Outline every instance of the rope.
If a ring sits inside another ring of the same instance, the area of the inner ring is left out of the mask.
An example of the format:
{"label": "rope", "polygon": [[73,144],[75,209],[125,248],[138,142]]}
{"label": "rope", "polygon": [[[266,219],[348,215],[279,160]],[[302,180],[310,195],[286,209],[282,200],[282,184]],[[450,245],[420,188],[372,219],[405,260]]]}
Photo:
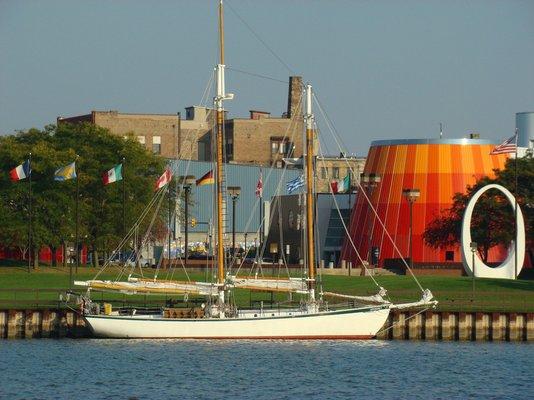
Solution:
{"label": "rope", "polygon": [[[403,321],[407,321],[424,312],[425,312],[431,308],[432,307],[428,307],[410,316]],[[384,328],[377,332],[377,335],[381,333],[381,332],[385,332],[391,329],[396,325],[400,323],[398,322],[394,322],[396,323],[393,323],[389,326],[386,328]]]}
{"label": "rope", "polygon": [[[349,240],[351,245],[355,252],[363,267],[370,277],[374,283],[378,288],[382,288],[375,279],[369,272],[369,270],[364,263],[360,255],[355,246],[342,215],[336,198],[333,192],[331,185],[327,185],[329,186],[329,192],[331,195],[335,205],[337,211],[343,226],[346,236]],[[319,152],[322,158],[323,168],[325,168],[324,160],[324,156],[322,152],[321,143],[318,143]]]}
{"label": "rope", "polygon": [[[358,178],[356,180],[358,187],[358,194],[362,193],[365,199],[368,203],[375,216],[382,228],[384,232],[392,244],[395,250],[399,255],[404,265],[411,275],[421,291],[421,292],[425,292],[422,286],[407,263],[404,257],[398,248],[396,244],[387,229],[384,223],[378,214],[376,209],[372,204],[367,194],[361,185]],[[328,126],[332,134],[332,136],[341,153],[343,153],[343,150],[337,138],[337,133],[329,123],[330,121],[314,93],[314,98],[316,102],[321,113],[327,122],[327,126]],[[345,158],[348,169],[352,172],[353,176],[356,176],[354,170]],[[349,234],[348,237],[353,245],[352,239]]]}
{"label": "rope", "polygon": [[282,59],[282,58],[277,55],[267,44],[252,28],[237,12],[227,0],[226,4],[234,14],[245,26],[256,38],[282,65],[292,74],[294,74],[294,72]]}

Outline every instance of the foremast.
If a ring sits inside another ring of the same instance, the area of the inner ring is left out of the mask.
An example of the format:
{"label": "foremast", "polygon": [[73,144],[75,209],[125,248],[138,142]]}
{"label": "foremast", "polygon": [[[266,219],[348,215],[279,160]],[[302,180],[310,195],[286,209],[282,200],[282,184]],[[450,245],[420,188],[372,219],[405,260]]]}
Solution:
{"label": "foremast", "polygon": [[[225,90],[224,37],[223,10],[223,1],[219,0],[219,35],[220,61],[216,68],[217,93],[214,99],[217,117],[216,146],[216,210],[217,214],[216,218],[217,230],[217,281],[219,288],[219,305],[222,307],[225,301],[224,290],[225,277],[224,264],[225,260],[224,253],[223,232],[224,234],[223,207],[223,183],[224,179],[223,164],[223,150],[224,108],[223,104],[224,100],[231,100],[234,94],[226,94]],[[224,315],[222,308],[220,315]]]}
{"label": "foremast", "polygon": [[306,112],[304,116],[306,127],[306,153],[305,157],[306,179],[306,233],[308,276],[308,293],[310,302],[315,302],[315,250],[314,227],[314,219],[313,166],[314,144],[314,116],[312,112],[312,85],[306,84]]}

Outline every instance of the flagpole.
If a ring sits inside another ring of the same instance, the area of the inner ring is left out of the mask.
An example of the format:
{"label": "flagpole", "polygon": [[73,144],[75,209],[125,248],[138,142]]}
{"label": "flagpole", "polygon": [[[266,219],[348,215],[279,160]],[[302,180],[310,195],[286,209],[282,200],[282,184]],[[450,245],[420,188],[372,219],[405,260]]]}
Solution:
{"label": "flagpole", "polygon": [[[76,257],[76,268],[75,272],[78,273],[78,268],[80,264],[79,238],[79,177],[77,172],[76,175],[76,191],[75,214],[75,237],[76,245],[75,243]],[[76,162],[80,156],[77,155],[76,154]],[[70,284],[72,288],[72,275]],[[76,169],[76,163],[75,166]]]}
{"label": "flagpole", "polygon": [[122,166],[121,170],[122,180],[122,218],[123,222],[122,233],[123,238],[125,237],[126,233],[126,228],[125,207],[126,198],[125,179],[125,157],[122,157]]}
{"label": "flagpole", "polygon": [[517,279],[518,277],[518,248],[517,244],[518,234],[517,218],[518,214],[517,212],[518,206],[517,197],[518,199],[518,130],[516,127],[515,134],[515,198],[514,215],[514,219],[516,236],[514,242],[514,249],[515,273],[514,278]]}
{"label": "flagpole", "polygon": [[32,158],[32,154],[30,151],[29,156],[29,213],[28,236],[28,273],[32,272],[31,271],[32,247],[32,172],[32,164],[31,162]]}
{"label": "flagpole", "polygon": [[167,269],[171,269],[171,246],[172,232],[171,234],[172,226],[172,207],[171,186],[171,182],[169,182],[168,185],[168,230],[169,228],[168,235],[168,258]]}

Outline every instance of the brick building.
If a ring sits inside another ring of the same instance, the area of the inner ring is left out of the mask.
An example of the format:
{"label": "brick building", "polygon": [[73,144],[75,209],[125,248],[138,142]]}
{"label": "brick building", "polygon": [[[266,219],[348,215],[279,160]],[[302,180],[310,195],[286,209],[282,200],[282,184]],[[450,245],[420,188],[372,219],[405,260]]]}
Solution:
{"label": "brick building", "polygon": [[[89,114],[70,117],[57,117],[57,124],[87,122],[109,129],[111,133],[122,135],[133,134],[149,149],[167,158],[177,158],[205,161],[211,160],[212,140],[215,124],[215,117],[213,109],[198,106],[186,107],[185,119],[179,114],[143,114],[123,113],[116,111],[93,111]],[[243,164],[270,165],[282,166],[282,157],[300,157],[302,153],[302,77],[289,77],[289,84],[287,112],[279,117],[273,117],[269,112],[251,111],[249,118],[225,119],[225,154],[227,162]]]}
{"label": "brick building", "polygon": [[[303,128],[302,99],[302,77],[290,77],[289,84],[287,112],[279,117],[274,117],[268,112],[251,110],[249,118],[236,118],[226,120],[224,132],[225,142],[225,152],[226,161],[231,163],[265,165],[283,166],[282,158],[302,156],[303,151],[302,132]],[[213,135],[208,131],[199,141],[199,148],[205,149],[202,153],[204,157],[199,159],[207,161],[211,159],[212,140]]]}
{"label": "brick building", "polygon": [[327,193],[330,191],[329,186],[332,181],[341,181],[348,175],[350,175],[351,188],[353,190],[357,189],[360,179],[360,175],[363,171],[366,159],[365,157],[348,156],[343,155],[337,156],[318,156],[316,160],[316,167],[317,171],[316,178],[316,191],[319,193]]}
{"label": "brick building", "polygon": [[215,121],[212,109],[198,106],[186,107],[186,119],[181,118],[181,114],[145,114],[123,113],[116,111],[93,111],[89,114],[71,117],[57,117],[57,123],[73,123],[88,122],[110,130],[114,134],[121,135],[134,134],[141,143],[154,152],[168,158],[175,158],[177,153],[179,158],[198,160],[198,139],[212,130]]}

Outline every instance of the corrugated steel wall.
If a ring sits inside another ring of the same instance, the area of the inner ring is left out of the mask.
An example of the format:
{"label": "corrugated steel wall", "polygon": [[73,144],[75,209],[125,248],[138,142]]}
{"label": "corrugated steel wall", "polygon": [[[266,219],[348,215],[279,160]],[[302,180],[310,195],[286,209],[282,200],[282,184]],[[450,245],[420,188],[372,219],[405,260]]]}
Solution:
{"label": "corrugated steel wall", "polygon": [[[372,194],[371,201],[402,254],[407,257],[409,253],[409,206],[402,194],[403,188],[419,188],[421,193],[413,207],[413,254],[414,262],[445,262],[445,250],[433,249],[424,244],[422,236],[427,225],[444,210],[451,207],[453,195],[458,192],[465,192],[467,185],[471,185],[484,176],[494,177],[493,169],[503,169],[508,155],[497,155],[493,156],[489,154],[495,145],[485,140],[453,140],[378,141],[373,143],[369,151],[364,173],[377,173],[382,177],[381,182]],[[353,210],[353,215],[350,233],[360,255],[366,260],[369,247],[378,246],[380,250],[380,266],[386,258],[401,258],[379,224],[363,196],[359,196]],[[346,239],[341,258],[358,263],[356,254]],[[454,262],[461,262],[459,248],[447,249],[454,252]]]}
{"label": "corrugated steel wall", "polygon": [[[255,195],[256,186],[260,175],[260,167],[255,166],[232,164],[225,164],[226,186],[241,186],[241,193],[236,204],[236,232],[244,232],[249,218],[258,199]],[[194,217],[200,222],[208,222],[213,216],[213,195],[214,185],[203,185],[198,187],[193,186],[191,192],[193,204],[190,209],[190,217]],[[263,167],[263,201],[269,201],[276,193],[277,187],[280,181],[280,194],[286,194],[286,182],[300,175],[302,171],[298,170],[271,169]],[[214,167],[211,162],[180,160],[173,162],[177,164],[177,175],[193,175],[198,179]],[[258,229],[259,221],[259,204],[255,210],[247,230],[252,233]],[[231,201],[228,197],[228,216],[227,231],[231,230]],[[190,232],[207,232],[207,225],[198,225],[190,230]]]}

